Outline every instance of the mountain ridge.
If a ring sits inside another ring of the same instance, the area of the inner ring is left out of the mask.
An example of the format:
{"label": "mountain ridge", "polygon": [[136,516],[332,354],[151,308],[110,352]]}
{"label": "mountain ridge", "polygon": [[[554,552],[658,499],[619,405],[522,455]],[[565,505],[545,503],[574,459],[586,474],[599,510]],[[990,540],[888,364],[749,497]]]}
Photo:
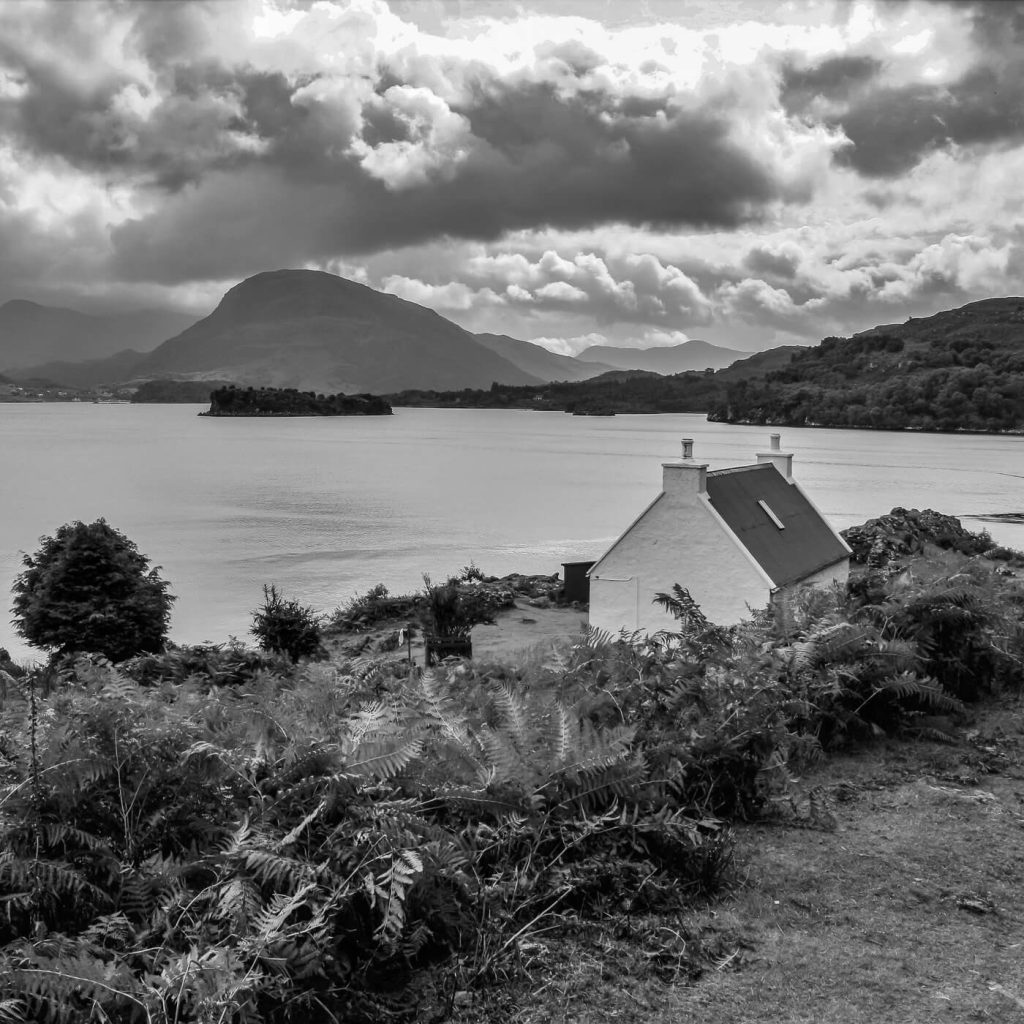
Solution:
{"label": "mountain ridge", "polygon": [[477,341],[518,365],[522,369],[546,381],[565,380],[574,381],[585,380],[616,368],[596,361],[581,362],[578,358],[555,353],[543,346],[501,334],[479,333],[474,335]]}
{"label": "mountain ridge", "polygon": [[194,321],[194,316],[167,310],[140,310],[132,312],[107,314],[85,313],[65,306],[49,306],[25,299],[11,299],[0,306],[0,370],[7,371],[59,361],[75,362],[106,357],[127,349],[153,349],[171,334],[179,332]]}
{"label": "mountain ridge", "polygon": [[671,346],[657,346],[644,349],[601,345],[588,347],[577,354],[578,359],[603,363],[614,369],[642,369],[669,375],[694,370],[721,369],[754,353],[724,348],[699,339],[692,339],[686,342]]}
{"label": "mountain ridge", "polygon": [[223,376],[265,386],[306,388],[336,392],[388,392],[416,385],[445,388],[488,387],[491,383],[532,384],[540,380],[475,341],[472,334],[428,308],[323,271],[279,270],[253,275],[228,290],[212,313],[150,352],[135,370],[137,377],[185,373]]}

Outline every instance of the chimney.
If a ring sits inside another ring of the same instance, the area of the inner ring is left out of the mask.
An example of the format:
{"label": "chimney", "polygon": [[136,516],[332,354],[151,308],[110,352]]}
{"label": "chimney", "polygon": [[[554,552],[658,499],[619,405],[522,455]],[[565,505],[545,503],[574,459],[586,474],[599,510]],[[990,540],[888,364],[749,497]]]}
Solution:
{"label": "chimney", "polygon": [[772,433],[770,437],[769,451],[763,452],[758,452],[756,456],[758,464],[772,464],[791,483],[793,478],[792,471],[793,454],[781,450],[781,439],[779,433]]}
{"label": "chimney", "polygon": [[693,457],[693,438],[683,438],[682,443],[682,457],[680,461],[663,463],[663,491],[667,496],[687,502],[694,500],[697,495],[706,493],[706,476],[708,464],[696,462]]}

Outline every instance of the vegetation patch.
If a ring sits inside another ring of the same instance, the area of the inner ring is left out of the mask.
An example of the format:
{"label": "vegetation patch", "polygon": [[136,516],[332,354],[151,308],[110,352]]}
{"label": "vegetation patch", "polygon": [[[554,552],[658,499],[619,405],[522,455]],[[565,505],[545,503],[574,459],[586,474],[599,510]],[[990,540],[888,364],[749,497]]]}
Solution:
{"label": "vegetation patch", "polygon": [[323,395],[313,391],[301,392],[294,388],[242,388],[231,385],[211,391],[209,395],[210,409],[199,415],[212,416],[308,416],[392,415],[391,405],[381,397],[368,394],[345,395],[341,394]]}
{"label": "vegetation patch", "polygon": [[1024,431],[1024,354],[1020,348],[1024,330],[1024,306],[1018,298],[987,299],[926,318],[911,318],[904,324],[877,327],[849,338],[826,337],[818,346],[793,353],[787,366],[771,371],[761,379],[741,379],[728,385],[725,396],[710,411],[709,420],[780,425],[1012,433]]}
{"label": "vegetation patch", "polygon": [[[119,663],[72,651],[49,666],[0,677],[0,1019],[7,1021],[308,1022],[470,1019],[507,1021],[649,1019],[907,1020],[907,1000],[924,998],[921,978],[906,984],[911,940],[939,965],[927,998],[949,999],[965,1013],[993,1013],[1021,990],[1019,960],[1010,950],[1020,928],[1019,800],[996,778],[1021,773],[1019,698],[1024,643],[1022,587],[975,556],[947,550],[937,574],[874,571],[870,588],[807,593],[781,618],[762,615],[728,630],[708,622],[681,586],[658,598],[676,617],[676,629],[654,636],[589,636],[518,666],[456,661],[426,672],[382,658],[315,662],[279,638],[263,653],[207,646],[146,653]],[[259,616],[302,628],[310,611],[269,589]],[[967,948],[1001,990],[954,982],[951,964]],[[439,589],[481,585],[478,569]],[[835,985],[857,988],[843,1017]],[[984,717],[992,700],[1004,701],[1002,717]]]}

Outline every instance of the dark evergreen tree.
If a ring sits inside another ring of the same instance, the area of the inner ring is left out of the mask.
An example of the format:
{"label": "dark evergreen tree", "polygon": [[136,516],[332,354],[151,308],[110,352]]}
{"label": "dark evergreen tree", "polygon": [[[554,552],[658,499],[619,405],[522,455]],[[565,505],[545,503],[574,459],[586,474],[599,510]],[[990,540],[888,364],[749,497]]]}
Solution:
{"label": "dark evergreen tree", "polygon": [[59,655],[82,651],[101,654],[115,662],[143,653],[156,653],[164,648],[173,596],[168,593],[168,586],[133,542],[101,518],[87,525],[79,521],[61,526],[54,536],[42,536],[38,552],[23,557],[24,569],[14,582],[13,625],[27,643]]}
{"label": "dark evergreen tree", "polygon": [[251,633],[256,637],[261,649],[286,655],[294,661],[304,657],[317,659],[326,656],[321,644],[321,616],[312,608],[284,598],[273,585],[264,585],[264,605],[254,612]]}

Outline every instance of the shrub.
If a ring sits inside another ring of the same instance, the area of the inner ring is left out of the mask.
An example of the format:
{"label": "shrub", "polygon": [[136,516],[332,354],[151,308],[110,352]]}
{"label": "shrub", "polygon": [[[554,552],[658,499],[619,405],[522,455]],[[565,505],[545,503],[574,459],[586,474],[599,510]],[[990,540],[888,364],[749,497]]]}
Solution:
{"label": "shrub", "polygon": [[311,607],[303,606],[293,600],[287,600],[279,593],[274,585],[264,585],[264,605],[253,613],[253,624],[251,631],[263,650],[284,654],[296,661],[303,657],[316,658],[325,656],[321,643],[321,616]]}
{"label": "shrub", "polygon": [[996,545],[988,549],[985,553],[985,556],[993,560],[1007,562],[1016,567],[1024,567],[1024,552],[1019,550],[1000,545]]}
{"label": "shrub", "polygon": [[59,655],[82,651],[98,653],[113,661],[161,650],[165,642],[173,597],[167,591],[168,586],[133,542],[101,519],[88,525],[79,521],[61,526],[54,536],[42,536],[40,549],[33,555],[23,556],[24,571],[15,579],[13,609],[15,629],[28,643]]}
{"label": "shrub", "polygon": [[121,664],[121,671],[141,685],[156,685],[166,682],[181,684],[191,679],[216,686],[249,683],[259,672],[288,670],[285,655],[249,649],[235,639],[226,645],[210,644],[176,646],[172,644],[162,654],[141,656]]}
{"label": "shrub", "polygon": [[429,577],[424,577],[426,586],[425,607],[423,614],[423,624],[426,632],[435,637],[456,640],[467,640],[474,625],[492,622],[495,601],[485,593],[472,588],[463,588],[448,584],[441,586],[432,586]]}

